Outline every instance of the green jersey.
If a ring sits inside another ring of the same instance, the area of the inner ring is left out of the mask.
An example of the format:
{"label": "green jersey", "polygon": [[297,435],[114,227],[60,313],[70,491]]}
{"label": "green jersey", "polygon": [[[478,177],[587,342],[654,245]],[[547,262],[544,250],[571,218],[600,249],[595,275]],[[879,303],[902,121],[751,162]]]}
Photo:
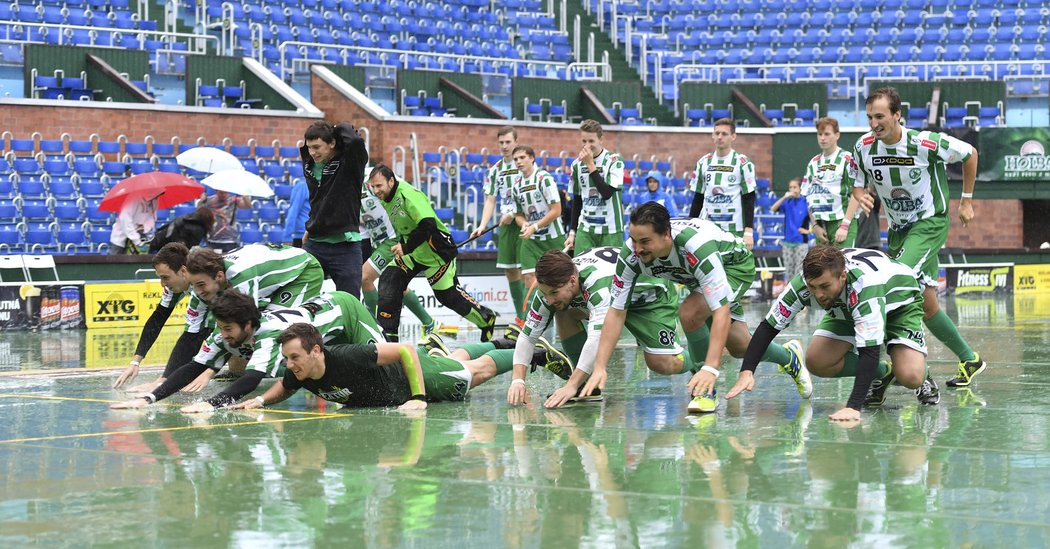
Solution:
{"label": "green jersey", "polygon": [[691,185],[691,190],[703,194],[704,202],[700,218],[712,221],[724,230],[739,233],[744,230],[742,195],[755,192],[756,188],[754,165],[747,156],[735,151],[731,151],[726,157],[719,157],[712,153],[707,154],[698,160],[695,170],[695,176]]}
{"label": "green jersey", "polygon": [[843,219],[845,210],[852,192],[853,185],[851,168],[854,164],[851,153],[839,147],[832,155],[819,154],[813,157],[808,164],[801,185],[801,191],[808,203],[814,219],[820,221],[837,221]]}
{"label": "green jersey", "polygon": [[597,187],[591,179],[587,166],[578,161],[572,164],[571,171],[572,191],[574,195],[582,198],[582,209],[580,213],[579,226],[573,229],[599,234],[624,234],[622,191],[624,175],[624,165],[621,156],[604,149],[594,160],[597,174],[602,176],[606,183],[617,191],[608,199],[602,198]]}
{"label": "green jersey", "polygon": [[489,168],[483,186],[483,194],[490,196],[496,196],[498,201],[500,214],[514,214],[516,209],[512,190],[514,181],[519,177],[520,173],[512,161],[506,159],[502,159]]}
{"label": "green jersey", "polygon": [[[437,217],[433,206],[426,194],[408,183],[399,181],[393,195],[389,200],[381,201],[383,207],[386,211],[394,228],[395,237],[404,244],[423,219],[432,219],[438,231],[444,234],[443,241],[450,242],[449,231],[445,224]],[[428,240],[405,254],[416,264],[432,266],[442,265],[448,262],[439,255],[432,238]]]}
{"label": "green jersey", "polygon": [[862,188],[871,183],[884,204],[891,229],[899,231],[922,219],[947,215],[949,197],[946,164],[968,160],[974,151],[972,146],[958,139],[941,133],[903,128],[901,140],[897,144],[887,145],[879,140],[870,132],[861,137],[856,144],[853,156],[855,163],[854,186]]}
{"label": "green jersey", "polygon": [[364,184],[361,199],[360,225],[364,230],[366,235],[371,240],[373,249],[378,248],[380,244],[395,237],[395,231],[389,217],[380,200],[374,194],[368,185]]}
{"label": "green jersey", "polygon": [[[845,249],[846,269],[846,281],[842,293],[827,312],[829,318],[841,320],[852,320],[855,326],[855,344],[857,348],[883,345],[885,338],[887,317],[906,306],[922,299],[922,290],[910,268],[891,259],[881,251],[861,249]],[[804,308],[811,305],[820,306],[809,290],[800,273],[794,277],[772,306],[765,321],[779,331],[785,330]]]}
{"label": "green jersey", "polygon": [[[523,213],[528,224],[538,222],[551,211],[552,206],[561,202],[557,186],[552,176],[544,170],[536,168],[531,177],[522,176],[514,183],[513,192],[517,213]],[[535,240],[548,240],[564,236],[565,233],[560,216],[546,226],[538,228],[531,238]]]}
{"label": "green jersey", "polygon": [[633,241],[628,239],[620,252],[613,281],[613,307],[625,311],[636,282],[641,275],[663,278],[685,286],[691,291],[702,291],[711,312],[734,301],[734,293],[725,270],[736,264],[754,260],[741,239],[723,230],[710,221],[698,219],[677,219],[671,221],[672,249],[667,257],[654,259],[650,264],[643,263],[633,251]]}
{"label": "green jersey", "polygon": [[235,347],[226,342],[216,330],[204,342],[194,361],[219,371],[231,356],[238,356],[248,361],[246,369],[261,372],[270,377],[280,376],[284,366],[280,348],[276,341],[278,335],[294,323],[308,323],[317,328],[326,343],[338,339],[345,343],[373,344],[384,340],[371,316],[363,306],[354,306],[352,296],[341,292],[335,292],[308,300],[299,307],[268,308],[261,311],[260,325],[251,338],[239,346]]}

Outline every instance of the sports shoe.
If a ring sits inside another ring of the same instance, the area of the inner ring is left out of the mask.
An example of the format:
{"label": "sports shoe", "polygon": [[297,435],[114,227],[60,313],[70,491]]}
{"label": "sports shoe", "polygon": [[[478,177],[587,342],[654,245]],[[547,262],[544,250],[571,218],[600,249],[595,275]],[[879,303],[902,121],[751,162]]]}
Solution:
{"label": "sports shoe", "polygon": [[788,365],[778,365],[780,371],[790,376],[795,383],[800,396],[804,399],[809,399],[812,393],[813,389],[812,379],[805,365],[803,349],[799,340],[792,340],[783,346],[789,351],[791,358]]}
{"label": "sports shoe", "polygon": [[870,386],[864,402],[864,407],[874,407],[881,406],[885,400],[885,393],[894,380],[892,369],[889,369],[889,371],[884,377],[873,380]]}
{"label": "sports shoe", "polygon": [[935,382],[931,376],[927,376],[924,382],[914,391],[920,404],[927,405],[936,405],[939,401],[939,389]]}
{"label": "sports shoe", "polygon": [[542,351],[542,355],[537,355],[534,359],[531,372],[535,370],[538,366],[542,366],[564,380],[568,380],[572,373],[574,368],[572,363],[568,356],[556,348],[544,338],[540,337],[537,343],[536,347],[538,351]]}
{"label": "sports shoe", "polygon": [[422,331],[423,337],[425,337],[432,334],[436,334],[439,326],[436,320],[432,319],[430,323],[424,324],[422,327]]}
{"label": "sports shoe", "polygon": [[714,412],[718,405],[717,394],[717,390],[712,388],[710,392],[704,394],[693,398],[687,407],[688,413],[707,413]]}
{"label": "sports shoe", "polygon": [[483,342],[487,342],[491,340],[494,334],[497,317],[495,313],[490,311],[485,325],[481,329],[481,335],[480,340]]}
{"label": "sports shoe", "polygon": [[[579,394],[567,400],[565,404],[596,402],[603,401],[603,396],[599,388],[595,387],[592,391],[591,395],[587,396],[580,396]],[[553,393],[547,395],[548,400]],[[581,385],[580,390],[582,391],[583,387]]]}
{"label": "sports shoe", "polygon": [[445,344],[441,336],[435,333],[427,334],[419,341],[417,345],[426,349],[429,356],[443,356],[447,357],[450,353],[449,349]]}
{"label": "sports shoe", "polygon": [[986,369],[987,365],[976,352],[974,360],[965,362],[960,362],[959,367],[958,376],[950,379],[945,383],[950,387],[965,387],[970,385],[974,377],[981,373]]}
{"label": "sports shoe", "polygon": [[510,323],[506,328],[504,334],[504,338],[513,341],[517,341],[518,337],[522,332],[522,329],[515,323]]}

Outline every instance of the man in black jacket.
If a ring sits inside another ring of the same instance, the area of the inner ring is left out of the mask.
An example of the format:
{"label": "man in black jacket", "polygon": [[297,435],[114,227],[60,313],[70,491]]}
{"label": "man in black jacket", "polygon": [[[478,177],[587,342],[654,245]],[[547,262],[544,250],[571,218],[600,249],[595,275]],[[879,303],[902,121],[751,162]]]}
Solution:
{"label": "man in black jacket", "polygon": [[332,125],[325,122],[315,122],[304,132],[305,144],[300,150],[309,191],[310,213],[303,238],[303,247],[320,262],[327,276],[333,279],[337,289],[360,298],[362,263],[361,235],[359,225],[363,179],[368,157],[364,141],[351,124]]}

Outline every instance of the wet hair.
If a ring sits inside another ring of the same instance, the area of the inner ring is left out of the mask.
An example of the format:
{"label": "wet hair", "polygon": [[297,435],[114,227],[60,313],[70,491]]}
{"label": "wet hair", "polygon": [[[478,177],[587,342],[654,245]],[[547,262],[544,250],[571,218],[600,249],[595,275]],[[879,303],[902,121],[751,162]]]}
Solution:
{"label": "wet hair", "polygon": [[383,176],[383,178],[389,181],[391,180],[398,181],[394,173],[391,168],[384,164],[378,164],[374,167],[373,167],[368,179],[370,181],[378,174]]}
{"label": "wet hair", "polygon": [[226,267],[222,255],[212,249],[196,247],[189,252],[187,257],[186,264],[187,269],[190,274],[205,274],[214,279],[216,278],[219,272],[225,273]]}
{"label": "wet hair", "polygon": [[535,274],[537,282],[555,288],[560,287],[567,283],[570,279],[578,271],[570,256],[559,250],[550,250],[543,254],[536,263],[535,268]]}
{"label": "wet hair", "polygon": [[497,137],[509,134],[511,134],[516,141],[518,137],[517,129],[512,126],[507,125],[502,127],[498,130]]}
{"label": "wet hair", "polygon": [[631,214],[630,219],[630,225],[650,225],[657,234],[669,234],[671,229],[670,214],[664,205],[658,202],[647,202],[637,207]]}
{"label": "wet hair", "polygon": [[244,328],[250,324],[257,329],[260,325],[260,312],[253,298],[235,289],[230,289],[219,294],[211,303],[209,307],[212,315],[217,321],[234,323]]}
{"label": "wet hair", "polygon": [[845,268],[845,259],[841,250],[835,246],[829,245],[817,245],[809,250],[804,259],[802,269],[803,277],[807,280],[812,280],[818,278],[824,273],[830,271],[834,276],[838,276]]}
{"label": "wet hair", "polygon": [[180,242],[169,242],[162,247],[154,256],[152,263],[155,268],[161,264],[165,264],[173,271],[179,271],[186,263],[189,250],[186,245]]}
{"label": "wet hair", "polygon": [[305,141],[320,139],[326,143],[333,144],[336,139],[335,128],[333,125],[323,121],[319,121],[311,124],[306,130],[304,134]]}
{"label": "wet hair", "polygon": [[295,323],[284,330],[277,336],[276,341],[277,345],[282,345],[295,339],[299,340],[302,347],[305,351],[310,352],[315,346],[319,346],[323,349],[323,339],[320,333],[314,326],[308,323]]}
{"label": "wet hair", "polygon": [[721,126],[725,125],[730,127],[730,133],[734,135],[736,134],[736,125],[733,119],[727,118],[721,118],[716,120],[713,127]]}
{"label": "wet hair", "polygon": [[865,104],[868,105],[872,105],[874,101],[880,98],[885,98],[888,102],[891,114],[897,114],[901,112],[901,98],[897,90],[892,87],[884,87],[876,90],[867,97]]}
{"label": "wet hair", "polygon": [[599,139],[603,137],[603,129],[600,123],[594,120],[590,119],[584,119],[579,127],[579,131],[587,133],[592,133],[597,135]]}
{"label": "wet hair", "polygon": [[818,131],[823,131],[825,127],[829,127],[835,133],[840,133],[839,125],[838,120],[832,117],[823,117],[815,120],[815,126]]}
{"label": "wet hair", "polygon": [[512,156],[516,155],[519,151],[523,151],[530,157],[534,159],[536,157],[534,149],[532,147],[525,145],[519,145],[512,150]]}

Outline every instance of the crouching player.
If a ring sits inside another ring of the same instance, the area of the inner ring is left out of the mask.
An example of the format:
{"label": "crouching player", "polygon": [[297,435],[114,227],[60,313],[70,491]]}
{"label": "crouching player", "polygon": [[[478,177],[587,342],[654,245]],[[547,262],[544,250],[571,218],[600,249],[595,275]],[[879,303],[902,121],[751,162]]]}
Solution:
{"label": "crouching player", "polygon": [[[812,374],[821,377],[854,377],[854,385],[846,406],[830,416],[833,421],[859,421],[861,405],[878,406],[885,401],[885,392],[894,379],[900,384],[913,389],[920,403],[930,405],[939,402],[939,390],[927,371],[926,360],[927,352],[922,324],[923,314],[923,292],[910,268],[891,259],[880,251],[853,249],[840,250],[831,245],[821,245],[809,250],[803,264],[803,273],[792,278],[788,287],[774,303],[766,319],[757,329],[746,351],[739,378],[725,397],[729,400],[744,391],[751,391],[755,384],[754,372],[761,356],[777,334],[786,328],[805,307],[815,303],[828,312],[811,339],[805,363]],[[891,364],[878,361],[882,344],[887,346]]]}

